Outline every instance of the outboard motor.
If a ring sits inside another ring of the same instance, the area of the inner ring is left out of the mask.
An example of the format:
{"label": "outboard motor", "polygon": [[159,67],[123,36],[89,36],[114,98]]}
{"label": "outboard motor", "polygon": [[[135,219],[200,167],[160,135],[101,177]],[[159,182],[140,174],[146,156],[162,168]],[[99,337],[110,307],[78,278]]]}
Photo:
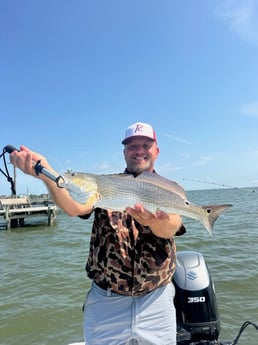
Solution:
{"label": "outboard motor", "polygon": [[173,280],[176,290],[175,299],[175,303],[177,319],[177,345],[219,345],[218,338],[220,330],[220,321],[218,312],[214,287],[211,276],[204,258],[200,253],[191,251],[182,251],[177,253],[177,265]]}

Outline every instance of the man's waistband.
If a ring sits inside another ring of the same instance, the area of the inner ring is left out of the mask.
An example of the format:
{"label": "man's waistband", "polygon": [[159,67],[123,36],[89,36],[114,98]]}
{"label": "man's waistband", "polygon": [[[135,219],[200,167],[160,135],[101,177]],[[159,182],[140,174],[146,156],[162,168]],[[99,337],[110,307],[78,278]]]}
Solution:
{"label": "man's waistband", "polygon": [[95,284],[99,287],[104,290],[108,290],[108,284],[105,283],[100,281],[101,282],[98,282],[94,281]]}
{"label": "man's waistband", "polygon": [[[125,291],[115,290],[111,289],[108,285],[108,283],[100,282],[102,281],[98,282],[94,281],[95,285],[96,285],[103,290],[107,291],[107,295],[109,295],[111,293],[117,294],[119,295],[135,297],[147,295],[148,294],[157,289],[142,291],[137,291],[133,290]],[[167,285],[166,283],[165,285]]]}

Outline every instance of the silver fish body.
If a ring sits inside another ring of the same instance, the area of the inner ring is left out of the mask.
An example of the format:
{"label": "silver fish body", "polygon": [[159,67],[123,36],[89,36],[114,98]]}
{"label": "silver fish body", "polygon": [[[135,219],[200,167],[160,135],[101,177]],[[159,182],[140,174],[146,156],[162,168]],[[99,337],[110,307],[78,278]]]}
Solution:
{"label": "silver fish body", "polygon": [[158,209],[168,213],[173,213],[192,218],[201,222],[211,235],[214,223],[221,213],[231,207],[231,204],[200,206],[189,202],[183,188],[175,182],[162,177],[157,174],[148,172],[144,172],[136,177],[126,174],[119,174],[101,175],[84,173],[66,172],[64,176],[69,192],[74,199],[82,203],[89,204],[106,209],[122,211],[127,207],[134,207],[135,204],[140,203],[150,212],[155,213]]}

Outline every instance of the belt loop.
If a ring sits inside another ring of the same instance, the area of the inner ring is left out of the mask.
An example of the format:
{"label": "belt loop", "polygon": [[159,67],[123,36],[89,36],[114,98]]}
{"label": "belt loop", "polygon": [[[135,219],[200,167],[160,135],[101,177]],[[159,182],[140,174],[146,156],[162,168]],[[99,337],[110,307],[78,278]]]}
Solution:
{"label": "belt loop", "polygon": [[107,297],[111,297],[112,295],[112,293],[110,289],[107,289],[106,291],[107,295],[106,293]]}

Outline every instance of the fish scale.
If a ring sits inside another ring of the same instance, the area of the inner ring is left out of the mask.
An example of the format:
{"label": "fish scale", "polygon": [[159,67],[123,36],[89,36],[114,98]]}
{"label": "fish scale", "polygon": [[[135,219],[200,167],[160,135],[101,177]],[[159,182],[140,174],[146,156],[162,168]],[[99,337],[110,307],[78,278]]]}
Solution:
{"label": "fish scale", "polygon": [[[155,185],[139,180],[137,178],[131,178],[131,175],[126,175],[127,178],[122,178],[118,179],[114,176],[105,178],[101,175],[96,177],[100,198],[98,201],[97,206],[105,208],[109,206],[113,208],[118,211],[123,211],[127,207],[133,207],[137,203],[142,203],[149,211],[156,212],[157,209],[161,209],[165,211],[175,211],[173,204],[183,202],[183,199],[178,198],[176,194],[172,195],[175,202],[171,203],[171,193],[165,189],[160,188]],[[114,184],[109,182],[114,179]]]}

